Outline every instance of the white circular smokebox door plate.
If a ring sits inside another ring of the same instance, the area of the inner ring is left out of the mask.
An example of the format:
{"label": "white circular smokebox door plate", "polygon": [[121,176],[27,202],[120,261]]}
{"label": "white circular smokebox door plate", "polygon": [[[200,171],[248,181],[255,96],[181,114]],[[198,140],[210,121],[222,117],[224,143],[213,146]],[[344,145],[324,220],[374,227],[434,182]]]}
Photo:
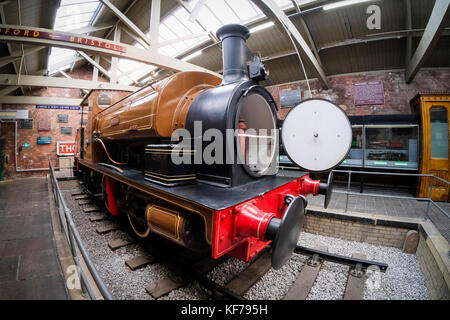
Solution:
{"label": "white circular smokebox door plate", "polygon": [[285,150],[291,161],[300,167],[308,171],[319,172],[331,170],[342,162],[350,151],[352,139],[352,129],[350,121],[342,109],[333,103],[329,101],[321,99],[309,99],[301,103],[292,109],[285,118],[282,128],[282,139]]}

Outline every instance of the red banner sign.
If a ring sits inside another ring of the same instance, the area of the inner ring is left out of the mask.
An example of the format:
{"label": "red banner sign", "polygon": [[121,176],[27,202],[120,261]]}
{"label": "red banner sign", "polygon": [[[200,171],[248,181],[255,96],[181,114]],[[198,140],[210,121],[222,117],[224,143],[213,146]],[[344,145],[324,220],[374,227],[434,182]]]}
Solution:
{"label": "red banner sign", "polygon": [[74,155],[75,153],[75,142],[71,141],[72,142],[64,142],[58,141],[57,144],[57,155],[60,156],[65,156]]}
{"label": "red banner sign", "polygon": [[112,43],[104,41],[65,34],[53,33],[30,29],[10,28],[0,28],[0,35],[21,37],[32,38],[37,38],[55,40],[65,42],[69,42],[101,48],[126,53],[126,47],[122,46]]}

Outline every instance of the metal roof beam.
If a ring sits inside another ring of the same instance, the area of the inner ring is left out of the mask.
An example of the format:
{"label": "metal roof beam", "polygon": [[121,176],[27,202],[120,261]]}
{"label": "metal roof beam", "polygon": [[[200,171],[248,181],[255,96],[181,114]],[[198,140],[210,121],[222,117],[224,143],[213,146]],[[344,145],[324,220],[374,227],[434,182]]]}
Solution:
{"label": "metal roof beam", "polygon": [[44,46],[41,46],[37,47],[31,47],[24,49],[23,55],[22,52],[22,51],[13,52],[10,56],[8,56],[0,58],[0,67],[2,67],[17,60],[21,59],[22,55],[27,56],[28,55],[39,51],[45,48]]}
{"label": "metal roof beam", "polygon": [[284,25],[288,31],[297,42],[300,46],[300,50],[304,53],[313,67],[323,88],[328,88],[328,81],[325,73],[321,64],[316,58],[314,54],[295,26],[290,20],[281,8],[272,0],[252,0],[260,9],[267,17],[272,18]]}
{"label": "metal roof beam", "polygon": [[406,83],[410,83],[426,60],[432,52],[439,39],[440,35],[444,28],[444,25],[450,15],[450,0],[436,0],[432,13],[425,29],[424,33],[414,54],[410,61],[407,64],[405,76]]}
{"label": "metal roof beam", "polygon": [[77,29],[70,30],[67,32],[79,34],[84,34],[99,31],[112,28],[112,27],[116,24],[112,22],[110,23],[101,23],[95,26],[89,25],[85,27]]}
{"label": "metal roof beam", "polygon": [[82,100],[83,99],[76,99],[64,98],[54,97],[50,98],[46,97],[28,96],[0,96],[0,104],[14,104],[37,105],[54,105],[75,106],[79,106]]}
{"label": "metal roof beam", "polygon": [[[204,31],[208,33],[209,36],[214,43],[216,43],[220,42],[213,31],[202,25],[198,19],[196,17],[195,21]],[[192,11],[190,7],[189,8],[189,4],[181,0],[177,0],[180,5],[191,15],[192,13]]]}
{"label": "metal roof beam", "polygon": [[80,55],[90,63],[93,67],[97,69],[101,72],[111,80],[112,79],[112,75],[98,63],[89,56],[89,55],[82,51],[77,51]]}
{"label": "metal roof beam", "polygon": [[[320,65],[324,66],[323,65],[320,58],[317,48],[309,28],[305,20],[302,16],[299,16],[298,18],[302,27],[304,30],[308,38],[308,40],[310,44],[311,49],[313,52]],[[302,11],[300,8],[299,3],[298,5],[297,0],[291,0],[297,13],[301,13]]]}
{"label": "metal roof beam", "polygon": [[9,0],[5,0],[7,1],[0,1],[0,7],[1,7],[10,3],[12,2]]}
{"label": "metal roof beam", "polygon": [[103,4],[111,10],[126,26],[140,37],[147,45],[151,46],[151,42],[143,32],[127,17],[118,9],[108,0],[100,0]]}
{"label": "metal roof beam", "polygon": [[77,58],[72,58],[64,60],[63,60],[52,66],[53,68],[52,70],[48,70],[48,73],[53,73],[51,72],[57,71],[61,68],[67,65],[72,63],[74,64],[76,63],[84,60],[84,58],[80,57],[75,57]]}
{"label": "metal roof beam", "polygon": [[20,86],[8,86],[6,87],[1,90],[0,91],[0,96],[5,96],[14,91],[15,90],[20,88]]}
{"label": "metal roof beam", "polygon": [[12,85],[10,86],[18,85],[34,87],[51,87],[66,88],[87,89],[85,90],[94,89],[104,89],[117,90],[134,91],[140,88],[139,87],[129,86],[99,81],[86,80],[70,78],[38,76],[26,75],[20,75],[20,81],[18,75],[10,74],[0,74],[0,85]]}
{"label": "metal roof beam", "polygon": [[[0,19],[3,24],[7,23],[6,22],[6,18],[4,10],[4,5],[11,3],[11,1],[3,1],[1,6],[0,4]],[[13,68],[16,74],[18,74],[18,70],[19,71],[16,64],[16,60],[14,60],[13,62],[12,60]],[[7,43],[7,51],[11,56],[12,54],[12,52],[10,43]],[[23,87],[20,87],[22,94],[25,94],[25,91]],[[19,17],[20,19],[20,15],[19,13]],[[22,54],[24,53],[22,52],[21,52]]]}
{"label": "metal roof beam", "polygon": [[[217,76],[221,77],[221,75],[215,73],[205,68],[174,58],[157,53],[159,52],[144,50],[127,44],[114,42],[101,38],[86,36],[82,38],[87,40],[83,41],[88,44],[79,43],[75,41],[64,40],[73,36],[76,39],[80,35],[65,32],[61,32],[50,29],[11,25],[0,24],[0,29],[6,28],[15,29],[27,29],[40,32],[54,36],[58,36],[58,39],[51,39],[35,37],[29,37],[10,35],[0,35],[0,41],[7,42],[26,43],[32,45],[54,46],[76,50],[81,50],[96,54],[128,59],[156,66],[165,69],[171,70],[175,72],[184,71],[199,71],[211,73]],[[105,48],[94,45],[88,45],[93,41],[95,44],[108,42],[112,47],[114,44],[123,48],[125,52]]]}
{"label": "metal roof beam", "polygon": [[[135,33],[125,27],[121,29],[137,42],[141,45],[147,50],[150,49],[150,46],[140,38],[134,34]],[[119,25],[115,27],[117,28]]]}
{"label": "metal roof beam", "polygon": [[[110,36],[114,29],[121,21],[119,18],[115,23],[112,29],[110,29],[104,38],[106,39]],[[134,0],[123,12],[123,15],[126,15],[128,12],[135,4],[138,0]],[[96,20],[100,14],[96,17],[96,18],[93,23],[94,26],[96,22]],[[106,8],[103,5],[100,11],[100,12]]]}
{"label": "metal roof beam", "polygon": [[160,22],[161,4],[161,0],[152,0],[151,6],[150,19],[150,26],[149,30],[150,42],[156,50],[157,50],[159,39],[159,26]]}
{"label": "metal roof beam", "polygon": [[[405,11],[406,19],[406,29],[408,30],[412,29],[412,20],[411,1],[409,0],[404,0]],[[408,32],[407,36],[406,53],[406,60],[404,61],[410,61],[412,53],[412,34]]]}

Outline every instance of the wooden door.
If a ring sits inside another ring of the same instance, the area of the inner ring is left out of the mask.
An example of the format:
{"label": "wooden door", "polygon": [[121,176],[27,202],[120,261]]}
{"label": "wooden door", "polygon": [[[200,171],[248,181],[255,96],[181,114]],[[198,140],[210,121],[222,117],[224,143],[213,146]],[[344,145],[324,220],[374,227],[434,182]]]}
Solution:
{"label": "wooden door", "polygon": [[[450,102],[440,101],[425,101],[422,109],[423,115],[423,135],[424,139],[423,144],[424,148],[423,152],[424,170],[422,173],[432,174],[448,181],[450,180],[449,171],[450,173],[449,150],[449,136]],[[449,201],[449,185],[439,180],[435,179],[433,184],[432,201]]]}

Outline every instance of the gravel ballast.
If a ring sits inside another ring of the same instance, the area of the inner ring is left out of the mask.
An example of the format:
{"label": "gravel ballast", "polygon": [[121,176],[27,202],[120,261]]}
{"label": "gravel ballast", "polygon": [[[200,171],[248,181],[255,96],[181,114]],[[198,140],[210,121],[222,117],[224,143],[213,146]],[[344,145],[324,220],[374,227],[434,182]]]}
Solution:
{"label": "gravel ballast", "polygon": [[[110,290],[115,299],[153,299],[144,288],[170,275],[175,276],[164,264],[155,263],[138,270],[132,271],[124,264],[126,260],[147,253],[136,243],[111,252],[108,246],[108,242],[119,237],[126,238],[132,238],[126,232],[119,230],[103,235],[98,235],[94,228],[103,222],[89,222],[89,214],[85,214],[70,194],[76,190],[75,181],[59,181],[68,206],[72,213],[73,219],[92,260],[95,264],[100,275]],[[318,245],[327,246],[329,252],[349,256],[355,253],[362,253],[366,255],[366,259],[387,263],[389,267],[386,273],[381,273],[380,281],[372,285],[374,277],[369,279],[364,290],[364,299],[387,300],[393,299],[398,300],[428,299],[427,289],[417,259],[415,255],[403,253],[400,249],[375,245],[312,234],[301,232],[298,244],[303,246],[312,248]],[[245,298],[253,300],[279,300],[283,298],[304,266],[307,258],[298,254],[294,254],[288,263],[278,270],[271,269],[244,294]],[[349,267],[325,261],[308,296],[307,300],[337,300],[342,299],[345,289]],[[207,277],[223,286],[250,265],[234,258],[230,258],[208,273]],[[187,300],[207,299],[209,293],[196,283],[191,283],[160,298],[164,300]]]}

